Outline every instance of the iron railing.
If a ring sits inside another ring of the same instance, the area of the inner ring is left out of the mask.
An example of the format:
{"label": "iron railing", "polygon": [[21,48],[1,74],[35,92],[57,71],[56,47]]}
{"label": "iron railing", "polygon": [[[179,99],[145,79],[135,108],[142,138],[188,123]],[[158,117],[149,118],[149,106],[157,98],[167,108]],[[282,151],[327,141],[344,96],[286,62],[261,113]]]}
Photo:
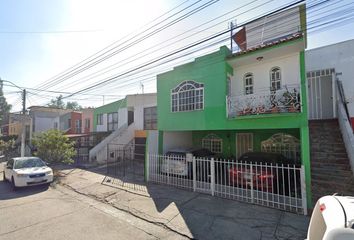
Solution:
{"label": "iron railing", "polygon": [[289,85],[284,85],[281,89],[276,90],[269,89],[257,89],[254,93],[245,95],[245,94],[233,96],[227,96],[227,109],[228,117],[233,118],[233,117],[251,115],[267,114],[276,113],[296,113],[301,112],[300,88],[300,84],[293,84]]}
{"label": "iron railing", "polygon": [[182,156],[148,154],[148,181],[164,184],[221,197],[248,202],[265,206],[303,214],[307,215],[306,190],[304,168],[303,166],[283,164],[273,164],[235,161],[236,160],[197,158],[190,155]]}

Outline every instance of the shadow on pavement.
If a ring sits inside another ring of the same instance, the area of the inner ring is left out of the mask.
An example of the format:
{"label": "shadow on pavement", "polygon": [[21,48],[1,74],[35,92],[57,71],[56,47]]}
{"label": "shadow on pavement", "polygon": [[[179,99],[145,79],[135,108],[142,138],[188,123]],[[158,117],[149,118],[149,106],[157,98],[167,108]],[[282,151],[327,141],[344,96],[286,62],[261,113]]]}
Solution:
{"label": "shadow on pavement", "polygon": [[13,190],[11,184],[2,180],[2,176],[1,175],[0,186],[0,200],[7,200],[24,197],[31,195],[37,194],[42,192],[48,190],[48,184],[42,185],[33,186],[21,188],[16,189],[16,191]]}
{"label": "shadow on pavement", "polygon": [[134,215],[149,221],[161,224],[190,238],[203,239],[305,239],[309,218],[305,216],[241,202],[225,199],[159,184],[147,183],[143,181],[143,176],[125,173],[117,175],[105,167],[98,167],[84,170],[64,170],[67,175],[65,184],[83,194],[95,197],[109,203],[119,209],[130,212]]}

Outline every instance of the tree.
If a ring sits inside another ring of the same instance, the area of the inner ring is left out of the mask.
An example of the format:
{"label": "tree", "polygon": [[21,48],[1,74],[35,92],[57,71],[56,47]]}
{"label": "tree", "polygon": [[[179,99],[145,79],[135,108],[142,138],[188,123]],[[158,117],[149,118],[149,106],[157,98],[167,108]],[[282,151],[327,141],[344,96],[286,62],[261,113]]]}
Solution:
{"label": "tree", "polygon": [[7,120],[9,113],[11,109],[11,105],[8,104],[5,97],[4,98],[3,87],[3,83],[0,78],[0,121],[1,125],[6,124],[5,121]]}
{"label": "tree", "polygon": [[51,99],[50,103],[46,105],[49,107],[64,109],[65,108],[65,104],[63,100],[63,96],[61,95],[60,95],[54,99]]}
{"label": "tree", "polygon": [[81,106],[75,101],[71,102],[69,100],[66,104],[66,109],[78,110],[82,110],[82,106]]}
{"label": "tree", "polygon": [[6,141],[2,139],[0,139],[0,155],[5,154],[10,150],[14,148],[15,144],[15,140],[13,139],[9,139]]}
{"label": "tree", "polygon": [[69,138],[60,131],[55,129],[53,130],[49,130],[38,135],[33,138],[33,144],[37,150],[35,155],[41,158],[45,161],[52,163],[73,163],[72,157],[76,154],[74,147],[74,142],[69,140]]}

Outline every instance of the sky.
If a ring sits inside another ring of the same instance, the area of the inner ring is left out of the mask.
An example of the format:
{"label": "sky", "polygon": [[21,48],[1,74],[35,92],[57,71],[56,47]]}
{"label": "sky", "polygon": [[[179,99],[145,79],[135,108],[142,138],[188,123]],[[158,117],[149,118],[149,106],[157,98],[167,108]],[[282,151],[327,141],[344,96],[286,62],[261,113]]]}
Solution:
{"label": "sky", "polygon": [[[43,89],[55,91],[74,92],[111,77],[125,72],[151,60],[223,30],[227,29],[230,21],[241,23],[293,1],[289,0],[220,0],[187,18],[144,40],[140,40],[131,47],[119,52],[112,57],[78,74],[67,79],[58,79],[56,85],[50,87],[42,84],[100,50],[129,34],[142,34],[150,32],[146,28],[181,10],[194,3],[188,10],[204,4],[209,0],[131,0],[127,1],[107,0],[0,0],[0,78],[14,83],[22,87]],[[88,91],[91,95],[75,95],[65,100],[69,101],[76,101],[83,106],[91,106],[96,107],[117,100],[127,94],[156,91],[155,77],[157,73],[164,72],[181,63],[192,60],[199,55],[218,49],[221,45],[229,44],[229,40],[213,45],[211,43],[202,50],[186,56],[177,55],[176,59],[165,65],[159,64],[152,68],[138,74],[119,78],[110,84]],[[314,48],[339,42],[354,38],[354,20],[345,25],[340,24],[329,29],[324,28],[308,35],[308,49]],[[47,103],[59,93],[41,92],[29,90],[27,105],[39,105]],[[18,89],[5,86],[5,95],[9,103],[13,105],[14,112],[21,109],[20,95],[17,93]],[[330,12],[341,8],[350,11],[354,4],[353,0],[332,0],[327,3],[328,7],[321,10]],[[307,12],[308,23],[320,16],[317,10]],[[306,1],[309,6],[321,0]],[[215,20],[199,28],[197,26],[213,19]],[[164,14],[165,15],[149,25],[145,25]],[[227,15],[218,17],[234,9],[236,10]],[[185,31],[192,29],[186,35]],[[111,46],[117,46],[121,41]],[[175,10],[166,14],[171,9]],[[242,9],[236,9],[245,5]]]}

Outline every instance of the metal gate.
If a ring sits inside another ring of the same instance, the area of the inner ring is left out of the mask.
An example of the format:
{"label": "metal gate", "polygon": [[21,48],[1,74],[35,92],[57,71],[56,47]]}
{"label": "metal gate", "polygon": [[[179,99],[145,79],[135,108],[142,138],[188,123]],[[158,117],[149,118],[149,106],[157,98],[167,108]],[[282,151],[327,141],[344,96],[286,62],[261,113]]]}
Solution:
{"label": "metal gate", "polygon": [[334,77],[335,73],[334,69],[323,69],[325,70],[312,71],[307,73],[308,89],[309,87],[308,95],[309,119],[330,119],[335,117],[335,92],[334,83],[335,85]]}
{"label": "metal gate", "polygon": [[163,155],[149,153],[147,162],[148,166],[148,174],[147,179],[152,182],[169,185],[194,191],[230,199],[238,200],[298,213],[307,215],[305,174],[304,167],[293,164],[274,164],[245,162],[229,159],[198,158],[191,156],[185,156]]}
{"label": "metal gate", "polygon": [[132,140],[132,142],[125,145],[119,144],[109,144],[107,148],[107,164],[106,168],[107,172],[106,177],[104,181],[111,183],[119,184],[144,182],[145,172],[145,144],[135,144]]}

